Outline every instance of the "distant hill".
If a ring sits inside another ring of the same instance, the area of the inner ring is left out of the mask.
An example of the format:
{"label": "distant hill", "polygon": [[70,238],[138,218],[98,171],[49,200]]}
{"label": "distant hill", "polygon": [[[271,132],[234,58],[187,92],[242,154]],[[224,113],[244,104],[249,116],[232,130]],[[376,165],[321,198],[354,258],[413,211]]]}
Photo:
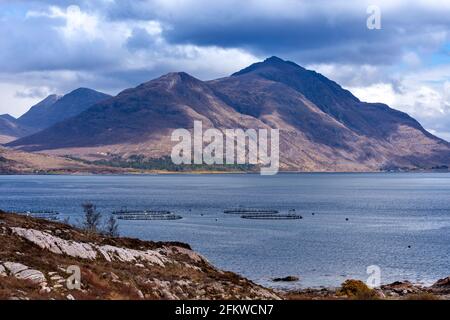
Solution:
{"label": "distant hill", "polygon": [[128,173],[137,172],[134,170],[126,170],[119,168],[115,168],[103,165],[99,165],[91,164],[69,158],[35,153],[31,153],[9,149],[0,146],[0,174],[43,174],[62,173],[66,174],[87,173],[105,173],[109,174]]}
{"label": "distant hill", "polygon": [[34,106],[17,120],[19,124],[33,128],[35,132],[44,129],[64,120],[77,115],[91,106],[96,103],[110,98],[111,96],[91,89],[83,88],[79,88],[63,96],[51,95],[46,98]]}
{"label": "distant hill", "polygon": [[33,132],[32,128],[22,125],[13,117],[8,114],[0,115],[0,144],[6,143],[14,140],[18,138],[23,137],[32,133]]}
{"label": "distant hill", "polygon": [[427,168],[450,164],[450,145],[426,131],[418,122],[406,114],[379,103],[364,103],[337,84],[320,74],[276,57],[271,57],[262,62],[254,64],[228,77],[205,82],[184,73],[171,73],[124,91],[115,97],[98,103],[76,116],[54,125],[36,134],[11,142],[8,146],[29,151],[39,151],[57,154],[69,154],[80,157],[104,159],[110,157],[127,159],[134,155],[156,158],[168,156],[174,143],[170,141],[170,133],[177,128],[192,128],[194,120],[202,120],[205,127],[226,128],[280,128],[281,170],[320,171],[371,171],[404,168],[408,169]]}

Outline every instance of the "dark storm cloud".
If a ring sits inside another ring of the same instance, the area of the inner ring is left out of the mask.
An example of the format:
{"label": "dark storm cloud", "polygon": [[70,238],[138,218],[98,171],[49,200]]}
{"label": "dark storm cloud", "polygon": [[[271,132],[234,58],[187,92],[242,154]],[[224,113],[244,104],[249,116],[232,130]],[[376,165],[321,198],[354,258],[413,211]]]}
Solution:
{"label": "dark storm cloud", "polygon": [[150,35],[146,29],[142,28],[135,28],[132,30],[132,34],[127,40],[127,47],[131,50],[147,49],[151,49],[155,44],[155,40],[153,36]]}
{"label": "dark storm cloud", "polygon": [[380,1],[367,2],[363,1],[313,1],[217,1],[175,1],[117,0],[104,11],[113,20],[159,20],[165,27],[162,35],[172,44],[193,44],[203,46],[235,47],[244,48],[262,57],[275,54],[299,59],[303,63],[337,62],[354,63],[389,64],[399,59],[406,50],[425,50],[439,46],[443,40],[440,36],[448,38],[450,8],[446,5],[441,7],[435,3],[398,1],[380,3],[382,30],[369,30],[366,26],[366,21],[369,15],[366,11],[369,4],[376,4]]}
{"label": "dark storm cloud", "polygon": [[[267,0],[255,1],[220,0],[216,1],[196,0],[117,0],[113,1],[97,0],[76,0],[68,1],[36,0],[26,1],[14,0],[8,3],[27,3],[34,8],[47,5],[56,5],[64,7],[70,4],[77,4],[83,10],[100,16],[111,21],[132,22],[156,21],[162,25],[162,38],[171,45],[190,44],[201,46],[215,46],[223,48],[241,48],[260,57],[278,55],[294,60],[302,64],[321,63],[385,64],[392,64],[399,60],[407,50],[435,50],[449,38],[450,22],[450,7],[446,5],[440,6],[437,2],[377,1],[313,1],[285,0],[271,1]],[[28,29],[19,32],[30,36],[25,37],[26,46],[33,46],[46,35],[45,41],[59,41],[49,24],[35,25],[32,31],[29,25],[34,22],[27,22]],[[125,44],[129,50],[156,50],[152,37],[142,28],[134,28],[130,37]],[[366,21],[369,15],[366,11],[369,4],[378,4],[381,10],[382,30],[369,30],[366,26]],[[99,55],[100,50],[106,49],[100,43],[92,43],[75,53],[84,64],[86,60],[83,52],[95,51],[90,61],[95,65],[101,65],[106,55]],[[55,67],[59,67],[57,53],[61,52],[63,56],[73,55],[73,47],[69,51],[57,43],[52,42],[47,53],[54,60]],[[77,67],[77,62],[70,60],[69,67]],[[29,64],[37,66],[36,61],[32,60]],[[22,49],[20,45],[13,43],[16,48]],[[18,37],[16,32],[9,37]],[[36,37],[38,31],[40,36]]]}

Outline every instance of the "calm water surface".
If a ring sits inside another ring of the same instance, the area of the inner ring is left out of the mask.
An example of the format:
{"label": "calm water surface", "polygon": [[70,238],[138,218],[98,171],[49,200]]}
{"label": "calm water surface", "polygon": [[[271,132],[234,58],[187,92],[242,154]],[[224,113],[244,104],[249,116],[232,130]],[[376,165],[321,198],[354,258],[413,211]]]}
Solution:
{"label": "calm water surface", "polygon": [[[282,286],[337,286],[346,278],[367,279],[366,268],[370,265],[379,265],[383,283],[404,279],[429,284],[440,278],[450,276],[450,173],[404,173],[380,174],[281,174],[274,176],[224,174],[218,175],[92,176],[0,176],[0,208],[7,210],[55,209],[61,212],[62,218],[69,217],[73,224],[82,220],[81,202],[92,201],[105,214],[125,206],[131,209],[167,209],[183,216],[181,221],[120,221],[120,234],[150,240],[171,240],[187,242],[218,267],[239,273],[261,284],[275,286],[270,278],[289,275],[300,275],[301,282]],[[294,209],[305,218],[301,220],[273,221],[246,220],[234,215],[222,214],[224,209],[237,206],[279,209],[283,212]]]}

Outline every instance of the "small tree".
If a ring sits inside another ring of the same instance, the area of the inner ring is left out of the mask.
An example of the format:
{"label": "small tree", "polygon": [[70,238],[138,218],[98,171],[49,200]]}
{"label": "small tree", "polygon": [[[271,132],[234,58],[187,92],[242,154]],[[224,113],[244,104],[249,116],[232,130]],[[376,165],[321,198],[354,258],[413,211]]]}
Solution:
{"label": "small tree", "polygon": [[84,227],[87,231],[96,233],[99,231],[99,227],[101,222],[101,213],[96,210],[96,206],[93,204],[88,202],[83,204],[82,205],[85,216],[84,217]]}
{"label": "small tree", "polygon": [[118,228],[118,224],[116,218],[112,215],[111,215],[106,224],[105,230],[105,234],[108,236],[113,237],[118,237],[119,235]]}

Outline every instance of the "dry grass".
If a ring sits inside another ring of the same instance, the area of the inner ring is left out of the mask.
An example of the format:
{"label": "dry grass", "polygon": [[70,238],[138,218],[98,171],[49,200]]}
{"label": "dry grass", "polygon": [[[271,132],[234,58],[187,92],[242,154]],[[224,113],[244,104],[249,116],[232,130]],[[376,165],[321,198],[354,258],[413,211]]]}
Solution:
{"label": "dry grass", "polygon": [[369,288],[363,281],[350,279],[345,281],[341,286],[336,295],[342,296],[346,296],[350,299],[359,300],[375,300],[379,299],[378,294],[374,290]]}
{"label": "dry grass", "polygon": [[425,292],[426,293],[421,293],[409,295],[406,298],[406,300],[427,300],[425,301],[432,300],[440,300],[440,297],[437,296],[431,293]]}
{"label": "dry grass", "polygon": [[12,294],[10,293],[14,293],[14,296],[18,298],[24,298],[26,297],[32,299],[44,299],[48,298],[48,296],[39,292],[40,288],[39,286],[31,282],[32,281],[18,279],[10,276],[6,276],[1,278],[0,285],[0,300],[5,300],[11,298]]}

